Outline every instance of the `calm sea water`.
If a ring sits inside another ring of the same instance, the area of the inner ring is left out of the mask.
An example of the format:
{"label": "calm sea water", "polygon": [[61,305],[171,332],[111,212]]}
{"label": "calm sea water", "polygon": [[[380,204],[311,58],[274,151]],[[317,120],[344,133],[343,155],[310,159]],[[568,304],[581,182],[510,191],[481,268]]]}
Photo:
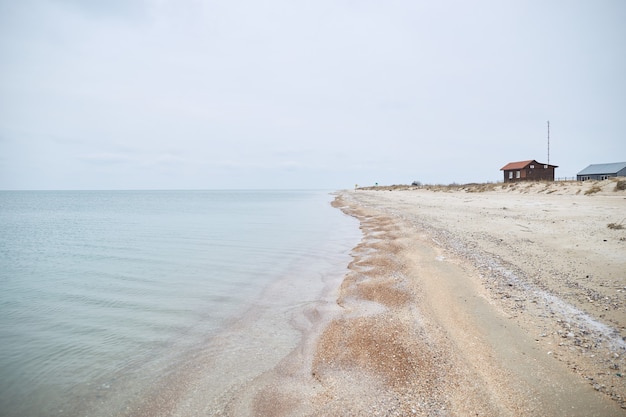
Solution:
{"label": "calm sea water", "polygon": [[[173,362],[193,361],[193,354],[209,346],[211,340],[256,304],[282,315],[300,304],[314,301],[330,281],[342,278],[352,249],[360,236],[356,222],[330,206],[331,196],[326,192],[308,191],[0,191],[0,416],[27,416],[76,415],[79,410],[116,409],[107,403],[128,401],[121,391],[141,393],[158,380]],[[278,320],[265,330],[283,336],[282,348],[289,350],[296,341],[297,332],[282,329],[290,320]],[[281,302],[269,303],[263,297],[264,291],[280,282],[295,283],[295,290],[272,292]]]}

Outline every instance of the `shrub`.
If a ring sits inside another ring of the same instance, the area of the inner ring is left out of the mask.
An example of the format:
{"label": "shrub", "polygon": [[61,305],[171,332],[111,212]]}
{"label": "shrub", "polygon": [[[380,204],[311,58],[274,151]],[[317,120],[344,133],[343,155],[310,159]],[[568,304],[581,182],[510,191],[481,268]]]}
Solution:
{"label": "shrub", "polygon": [[622,191],[626,190],[626,180],[618,180],[615,185],[614,191]]}

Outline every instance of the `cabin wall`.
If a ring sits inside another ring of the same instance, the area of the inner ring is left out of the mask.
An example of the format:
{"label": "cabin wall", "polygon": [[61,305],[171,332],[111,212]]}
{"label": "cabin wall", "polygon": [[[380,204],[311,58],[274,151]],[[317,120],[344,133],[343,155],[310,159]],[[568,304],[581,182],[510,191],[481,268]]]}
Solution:
{"label": "cabin wall", "polygon": [[529,181],[554,181],[555,171],[553,166],[541,164],[532,164],[522,169],[516,170],[504,170],[504,182]]}

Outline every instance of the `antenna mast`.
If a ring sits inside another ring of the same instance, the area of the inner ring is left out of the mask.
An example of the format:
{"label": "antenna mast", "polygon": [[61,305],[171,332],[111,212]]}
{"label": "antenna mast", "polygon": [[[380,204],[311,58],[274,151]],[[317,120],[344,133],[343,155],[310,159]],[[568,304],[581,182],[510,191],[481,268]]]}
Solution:
{"label": "antenna mast", "polygon": [[550,123],[551,122],[547,121],[547,144],[548,146],[547,161],[548,166],[550,162]]}

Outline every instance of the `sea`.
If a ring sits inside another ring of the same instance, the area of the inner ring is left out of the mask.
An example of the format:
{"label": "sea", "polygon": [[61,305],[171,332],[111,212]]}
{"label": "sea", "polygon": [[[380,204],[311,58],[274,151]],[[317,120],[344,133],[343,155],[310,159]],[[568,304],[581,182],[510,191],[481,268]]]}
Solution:
{"label": "sea", "polygon": [[309,326],[305,310],[320,303],[332,303],[351,258],[351,250],[361,238],[358,222],[330,205],[335,196],[325,190],[201,190],[197,191],[0,191],[0,416],[81,416],[130,415],[166,386],[172,393],[172,384],[186,385],[185,378],[202,378],[211,389],[206,400],[219,401],[224,392],[272,367],[297,346]]}

